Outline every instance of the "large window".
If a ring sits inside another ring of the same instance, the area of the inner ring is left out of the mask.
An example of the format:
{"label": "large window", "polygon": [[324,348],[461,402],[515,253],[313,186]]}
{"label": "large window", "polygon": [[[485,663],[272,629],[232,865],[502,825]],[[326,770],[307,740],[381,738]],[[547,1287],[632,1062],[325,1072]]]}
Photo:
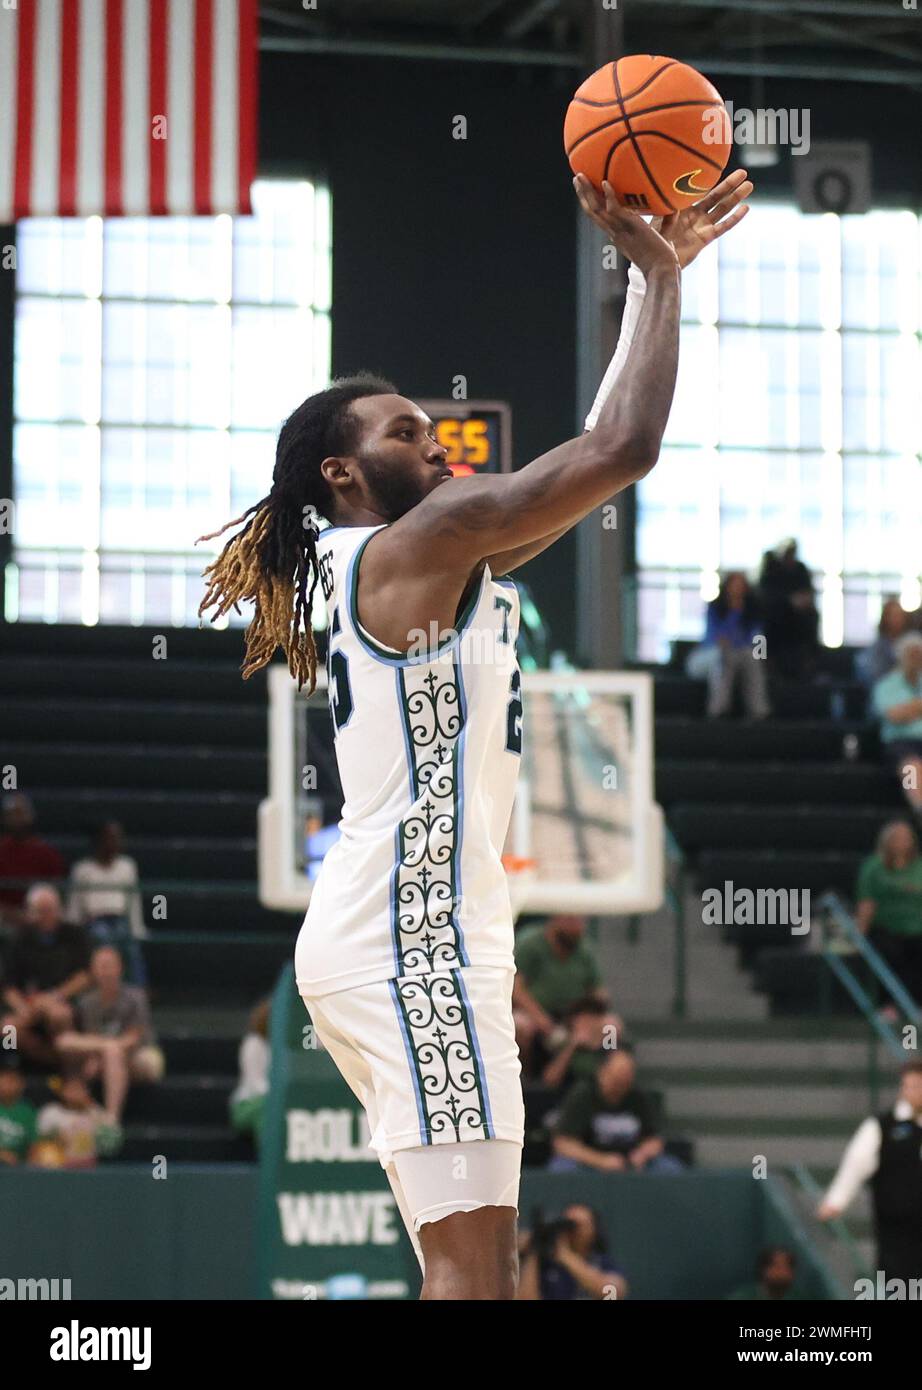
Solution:
{"label": "large window", "polygon": [[202,592],[201,570],[220,542],[192,549],[197,535],[212,532],[266,493],[272,471],[275,437],[282,420],[305,396],[327,384],[330,366],[330,211],[327,191],[304,181],[258,181],[253,188],[253,217],[30,219],[19,223],[18,246],[14,448],[15,550],[6,581],[8,620],[182,625],[193,622]]}
{"label": "large window", "polygon": [[704,603],[716,594],[718,572],[739,568],[756,575],[763,552],[788,536],[796,537],[817,584],[823,638],[828,645],[868,640],[885,594],[896,593],[909,608],[919,606],[922,561],[922,220],[908,211],[877,211],[864,216],[806,216],[787,204],[755,207],[741,226],[718,243],[718,254],[704,254],[684,276],[682,350],[677,395],[660,464],[640,486],[638,504],[638,647],[643,659],[663,659],[671,638],[701,636]]}

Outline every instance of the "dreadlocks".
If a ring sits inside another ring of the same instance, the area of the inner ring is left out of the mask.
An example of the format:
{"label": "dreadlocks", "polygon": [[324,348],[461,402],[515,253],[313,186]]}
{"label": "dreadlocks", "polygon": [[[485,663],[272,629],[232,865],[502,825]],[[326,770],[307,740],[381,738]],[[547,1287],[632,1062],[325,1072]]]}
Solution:
{"label": "dreadlocks", "polygon": [[211,622],[238,608],[241,601],[253,602],[255,612],[245,634],[244,680],[269,662],[278,646],[282,648],[299,689],[308,683],[311,693],[315,688],[317,659],[311,620],[313,597],[319,575],[316,517],[332,520],[333,494],[319,467],[324,458],[351,454],[358,440],[358,423],[348,407],[363,396],[397,393],[393,383],[366,372],[333,381],[329,388],[309,397],[284,422],[278,440],[270,493],[220,530],[198,540],[210,540],[241,523],[245,523],[202,574],[208,586],[198,610],[200,619],[207,609],[214,609]]}

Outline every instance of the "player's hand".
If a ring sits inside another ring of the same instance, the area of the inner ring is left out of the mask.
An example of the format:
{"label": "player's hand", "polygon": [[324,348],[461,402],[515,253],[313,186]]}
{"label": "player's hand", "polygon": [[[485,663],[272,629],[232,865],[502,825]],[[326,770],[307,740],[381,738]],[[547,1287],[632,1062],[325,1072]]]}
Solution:
{"label": "player's hand", "polygon": [[577,174],[572,181],[581,206],[588,216],[604,231],[618,251],[638,267],[645,276],[657,268],[674,269],[680,264],[672,244],[638,213],[619,205],[610,184],[603,180],[601,195],[589,179],[584,174]]}
{"label": "player's hand", "polygon": [[693,261],[703,249],[742,221],[750,209],[744,200],[752,193],[754,185],[748,178],[746,170],[735,170],[693,205],[667,217],[653,219],[652,225],[674,248],[679,264],[683,269]]}

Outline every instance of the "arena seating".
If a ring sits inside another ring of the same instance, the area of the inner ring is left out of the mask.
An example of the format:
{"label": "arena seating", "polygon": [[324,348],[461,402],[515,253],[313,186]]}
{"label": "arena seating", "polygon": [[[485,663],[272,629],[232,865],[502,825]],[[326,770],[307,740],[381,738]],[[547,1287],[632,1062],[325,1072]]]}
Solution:
{"label": "arena seating", "polygon": [[[782,888],[810,891],[814,900],[830,888],[851,899],[859,866],[872,849],[880,826],[903,809],[896,781],[880,762],[876,725],[867,718],[865,689],[847,675],[855,653],[845,648],[822,652],[820,670],[812,684],[770,683],[774,715],[763,723],[746,719],[707,719],[704,714],[705,684],[685,678],[679,667],[653,668],[656,679],[656,796],[692,872],[698,892],[732,882],[735,889]],[[795,1014],[817,1008],[824,985],[822,964],[807,949],[806,937],[794,937],[786,925],[724,925],[723,938],[737,946],[741,964],[755,971],[755,984],[770,994],[773,1012]],[[827,1001],[838,1010],[851,1011],[851,1003],[834,982]]]}

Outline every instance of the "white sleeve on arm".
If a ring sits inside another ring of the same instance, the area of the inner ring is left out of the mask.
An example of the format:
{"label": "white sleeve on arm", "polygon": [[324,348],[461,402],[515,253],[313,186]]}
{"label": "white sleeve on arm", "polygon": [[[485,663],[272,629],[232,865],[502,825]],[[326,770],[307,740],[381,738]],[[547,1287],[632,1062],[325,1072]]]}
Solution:
{"label": "white sleeve on arm", "polygon": [[600,412],[625,364],[633,340],[643,303],[646,285],[643,273],[632,263],[629,268],[627,289],[618,342],[613,356],[606,371],[592,406],[585,420],[584,431],[590,431],[595,425]]}
{"label": "white sleeve on arm", "polygon": [[825,1201],[843,1211],[849,1206],[861,1187],[875,1172],[879,1163],[881,1139],[881,1128],[879,1120],[869,1116],[859,1127],[846,1149],[836,1174],[825,1196]]}

